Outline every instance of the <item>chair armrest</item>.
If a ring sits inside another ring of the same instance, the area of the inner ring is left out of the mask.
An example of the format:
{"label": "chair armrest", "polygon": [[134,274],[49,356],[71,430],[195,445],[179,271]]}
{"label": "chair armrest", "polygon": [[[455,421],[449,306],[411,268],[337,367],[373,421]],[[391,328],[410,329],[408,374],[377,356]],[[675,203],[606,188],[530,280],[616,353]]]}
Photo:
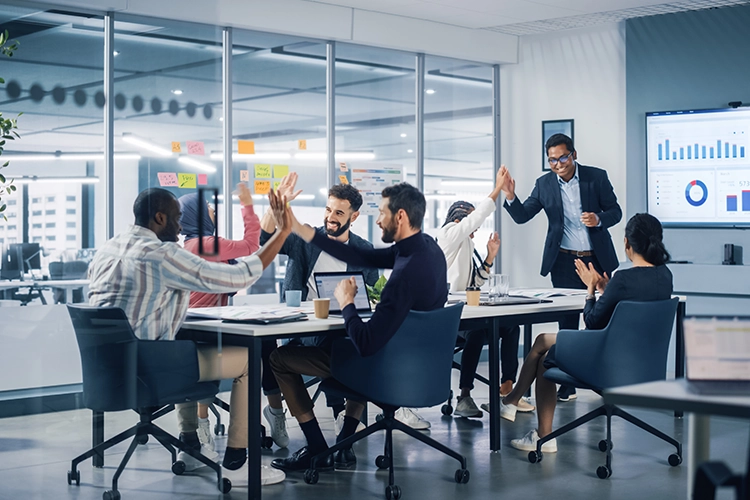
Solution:
{"label": "chair armrest", "polygon": [[558,367],[568,374],[589,384],[598,385],[592,382],[596,380],[601,373],[602,355],[604,351],[607,330],[560,330],[557,335],[555,350],[555,361]]}

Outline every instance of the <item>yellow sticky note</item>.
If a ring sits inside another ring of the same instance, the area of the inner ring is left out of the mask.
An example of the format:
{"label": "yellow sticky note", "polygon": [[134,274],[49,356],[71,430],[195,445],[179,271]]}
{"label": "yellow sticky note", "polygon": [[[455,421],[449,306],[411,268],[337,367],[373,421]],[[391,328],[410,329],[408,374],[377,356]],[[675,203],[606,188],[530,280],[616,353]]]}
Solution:
{"label": "yellow sticky note", "polygon": [[178,182],[180,188],[197,188],[197,175],[195,174],[178,173]]}
{"label": "yellow sticky note", "polygon": [[276,178],[282,178],[288,174],[289,173],[289,169],[288,165],[273,165],[273,177]]}
{"label": "yellow sticky note", "polygon": [[307,149],[306,144],[306,140],[298,140],[298,149],[301,150],[305,150]]}
{"label": "yellow sticky note", "polygon": [[348,184],[348,180],[346,176],[344,175],[339,175],[339,179],[341,184]]}
{"label": "yellow sticky note", "polygon": [[171,149],[173,153],[181,153],[181,143],[176,141],[172,141],[171,144]]}
{"label": "yellow sticky note", "polygon": [[255,154],[254,141],[238,140],[238,154]]}
{"label": "yellow sticky note", "polygon": [[281,182],[282,181],[274,181],[273,186],[274,191],[278,191],[279,186]]}
{"label": "yellow sticky note", "polygon": [[264,195],[269,193],[271,188],[271,181],[263,181],[256,180],[254,183],[254,189],[256,194]]}
{"label": "yellow sticky note", "polygon": [[247,170],[240,170],[240,181],[245,182],[249,181],[249,171]]}
{"label": "yellow sticky note", "polygon": [[255,178],[271,178],[272,176],[271,169],[271,165],[267,164],[255,164],[254,167]]}

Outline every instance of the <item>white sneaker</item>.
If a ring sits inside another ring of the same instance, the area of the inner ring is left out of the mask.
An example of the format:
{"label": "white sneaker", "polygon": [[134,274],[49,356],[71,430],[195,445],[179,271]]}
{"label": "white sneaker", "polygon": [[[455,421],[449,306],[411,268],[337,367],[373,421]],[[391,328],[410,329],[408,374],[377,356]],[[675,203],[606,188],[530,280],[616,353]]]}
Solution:
{"label": "white sneaker", "polygon": [[202,449],[209,450],[213,452],[215,451],[215,446],[212,431],[211,433],[210,422],[208,419],[199,419],[197,433]]}
{"label": "white sneaker", "polygon": [[527,397],[522,397],[519,401],[517,405],[517,411],[520,412],[525,413],[532,412],[535,410],[535,406],[531,404],[530,403]]}
{"label": "white sneaker", "polygon": [[[516,414],[519,410],[518,406],[510,404],[504,404],[501,398],[500,405],[500,413],[501,417],[511,422],[515,421]],[[485,412],[490,413],[489,403],[482,403],[480,406],[482,410],[487,411]]]}
{"label": "white sneaker", "polygon": [[[344,419],[345,415],[342,410],[334,421],[334,425],[335,435],[338,436],[343,429],[344,423]],[[360,421],[355,432],[358,432],[365,429],[367,427]]]}
{"label": "white sneaker", "polygon": [[429,429],[431,426],[430,422],[422,418],[415,409],[402,407],[395,412],[395,419],[416,430],[422,430]]}
{"label": "white sneaker", "polygon": [[289,442],[289,438],[286,427],[286,409],[280,414],[276,414],[271,411],[272,410],[270,406],[266,405],[263,410],[263,414],[269,425],[271,434],[271,437],[276,445],[281,448],[286,448]]}
{"label": "white sneaker", "polygon": [[[222,468],[223,477],[229,478],[232,483],[233,487],[247,487],[248,466],[246,462],[242,467],[234,471]],[[280,483],[284,481],[286,476],[283,471],[265,465],[261,465],[261,485],[271,485]]]}
{"label": "white sneaker", "polygon": [[[519,450],[526,451],[536,451],[537,447],[537,443],[540,438],[539,437],[536,429],[533,429],[526,434],[523,438],[511,440],[511,446]],[[541,450],[544,453],[557,453],[557,446],[556,439],[552,439],[542,445]]]}
{"label": "white sneaker", "polygon": [[472,397],[470,396],[459,399],[454,412],[454,415],[459,417],[474,418],[479,418],[483,417],[483,413],[476,405]]}
{"label": "white sneaker", "polygon": [[[182,451],[177,454],[177,460],[182,461],[185,465],[185,472],[190,472],[206,466],[206,465],[190,455]],[[201,447],[201,453],[205,456],[210,460],[215,462],[218,458],[218,453],[213,450]]]}

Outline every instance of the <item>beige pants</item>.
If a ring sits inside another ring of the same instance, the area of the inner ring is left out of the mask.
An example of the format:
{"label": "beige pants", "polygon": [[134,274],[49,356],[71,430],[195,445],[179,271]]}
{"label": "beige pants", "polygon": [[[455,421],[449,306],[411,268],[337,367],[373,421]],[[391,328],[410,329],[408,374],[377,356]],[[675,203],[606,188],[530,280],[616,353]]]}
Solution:
{"label": "beige pants", "polygon": [[[200,377],[200,381],[212,381],[233,378],[230,403],[230,416],[227,446],[234,448],[247,448],[248,441],[248,349],[240,347],[223,347],[220,354],[217,347],[198,345],[197,350]],[[197,402],[176,404],[179,432],[194,432],[198,429]]]}

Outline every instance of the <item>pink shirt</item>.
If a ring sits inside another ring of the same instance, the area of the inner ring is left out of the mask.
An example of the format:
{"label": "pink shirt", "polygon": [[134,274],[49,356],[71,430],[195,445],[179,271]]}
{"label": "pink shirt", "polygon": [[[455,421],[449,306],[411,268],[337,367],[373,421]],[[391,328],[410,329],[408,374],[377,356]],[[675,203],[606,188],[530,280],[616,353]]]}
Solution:
{"label": "pink shirt", "polygon": [[[219,237],[219,256],[202,256],[205,260],[217,262],[226,262],[231,259],[235,259],[253,254],[259,249],[260,223],[258,216],[254,212],[253,205],[241,207],[244,225],[244,235],[242,240],[229,240]],[[190,308],[225,306],[228,302],[228,295],[199,292],[191,292],[189,304]],[[198,254],[199,241],[197,237],[184,243],[185,249],[194,254]],[[213,251],[215,236],[203,237],[204,251]]]}

